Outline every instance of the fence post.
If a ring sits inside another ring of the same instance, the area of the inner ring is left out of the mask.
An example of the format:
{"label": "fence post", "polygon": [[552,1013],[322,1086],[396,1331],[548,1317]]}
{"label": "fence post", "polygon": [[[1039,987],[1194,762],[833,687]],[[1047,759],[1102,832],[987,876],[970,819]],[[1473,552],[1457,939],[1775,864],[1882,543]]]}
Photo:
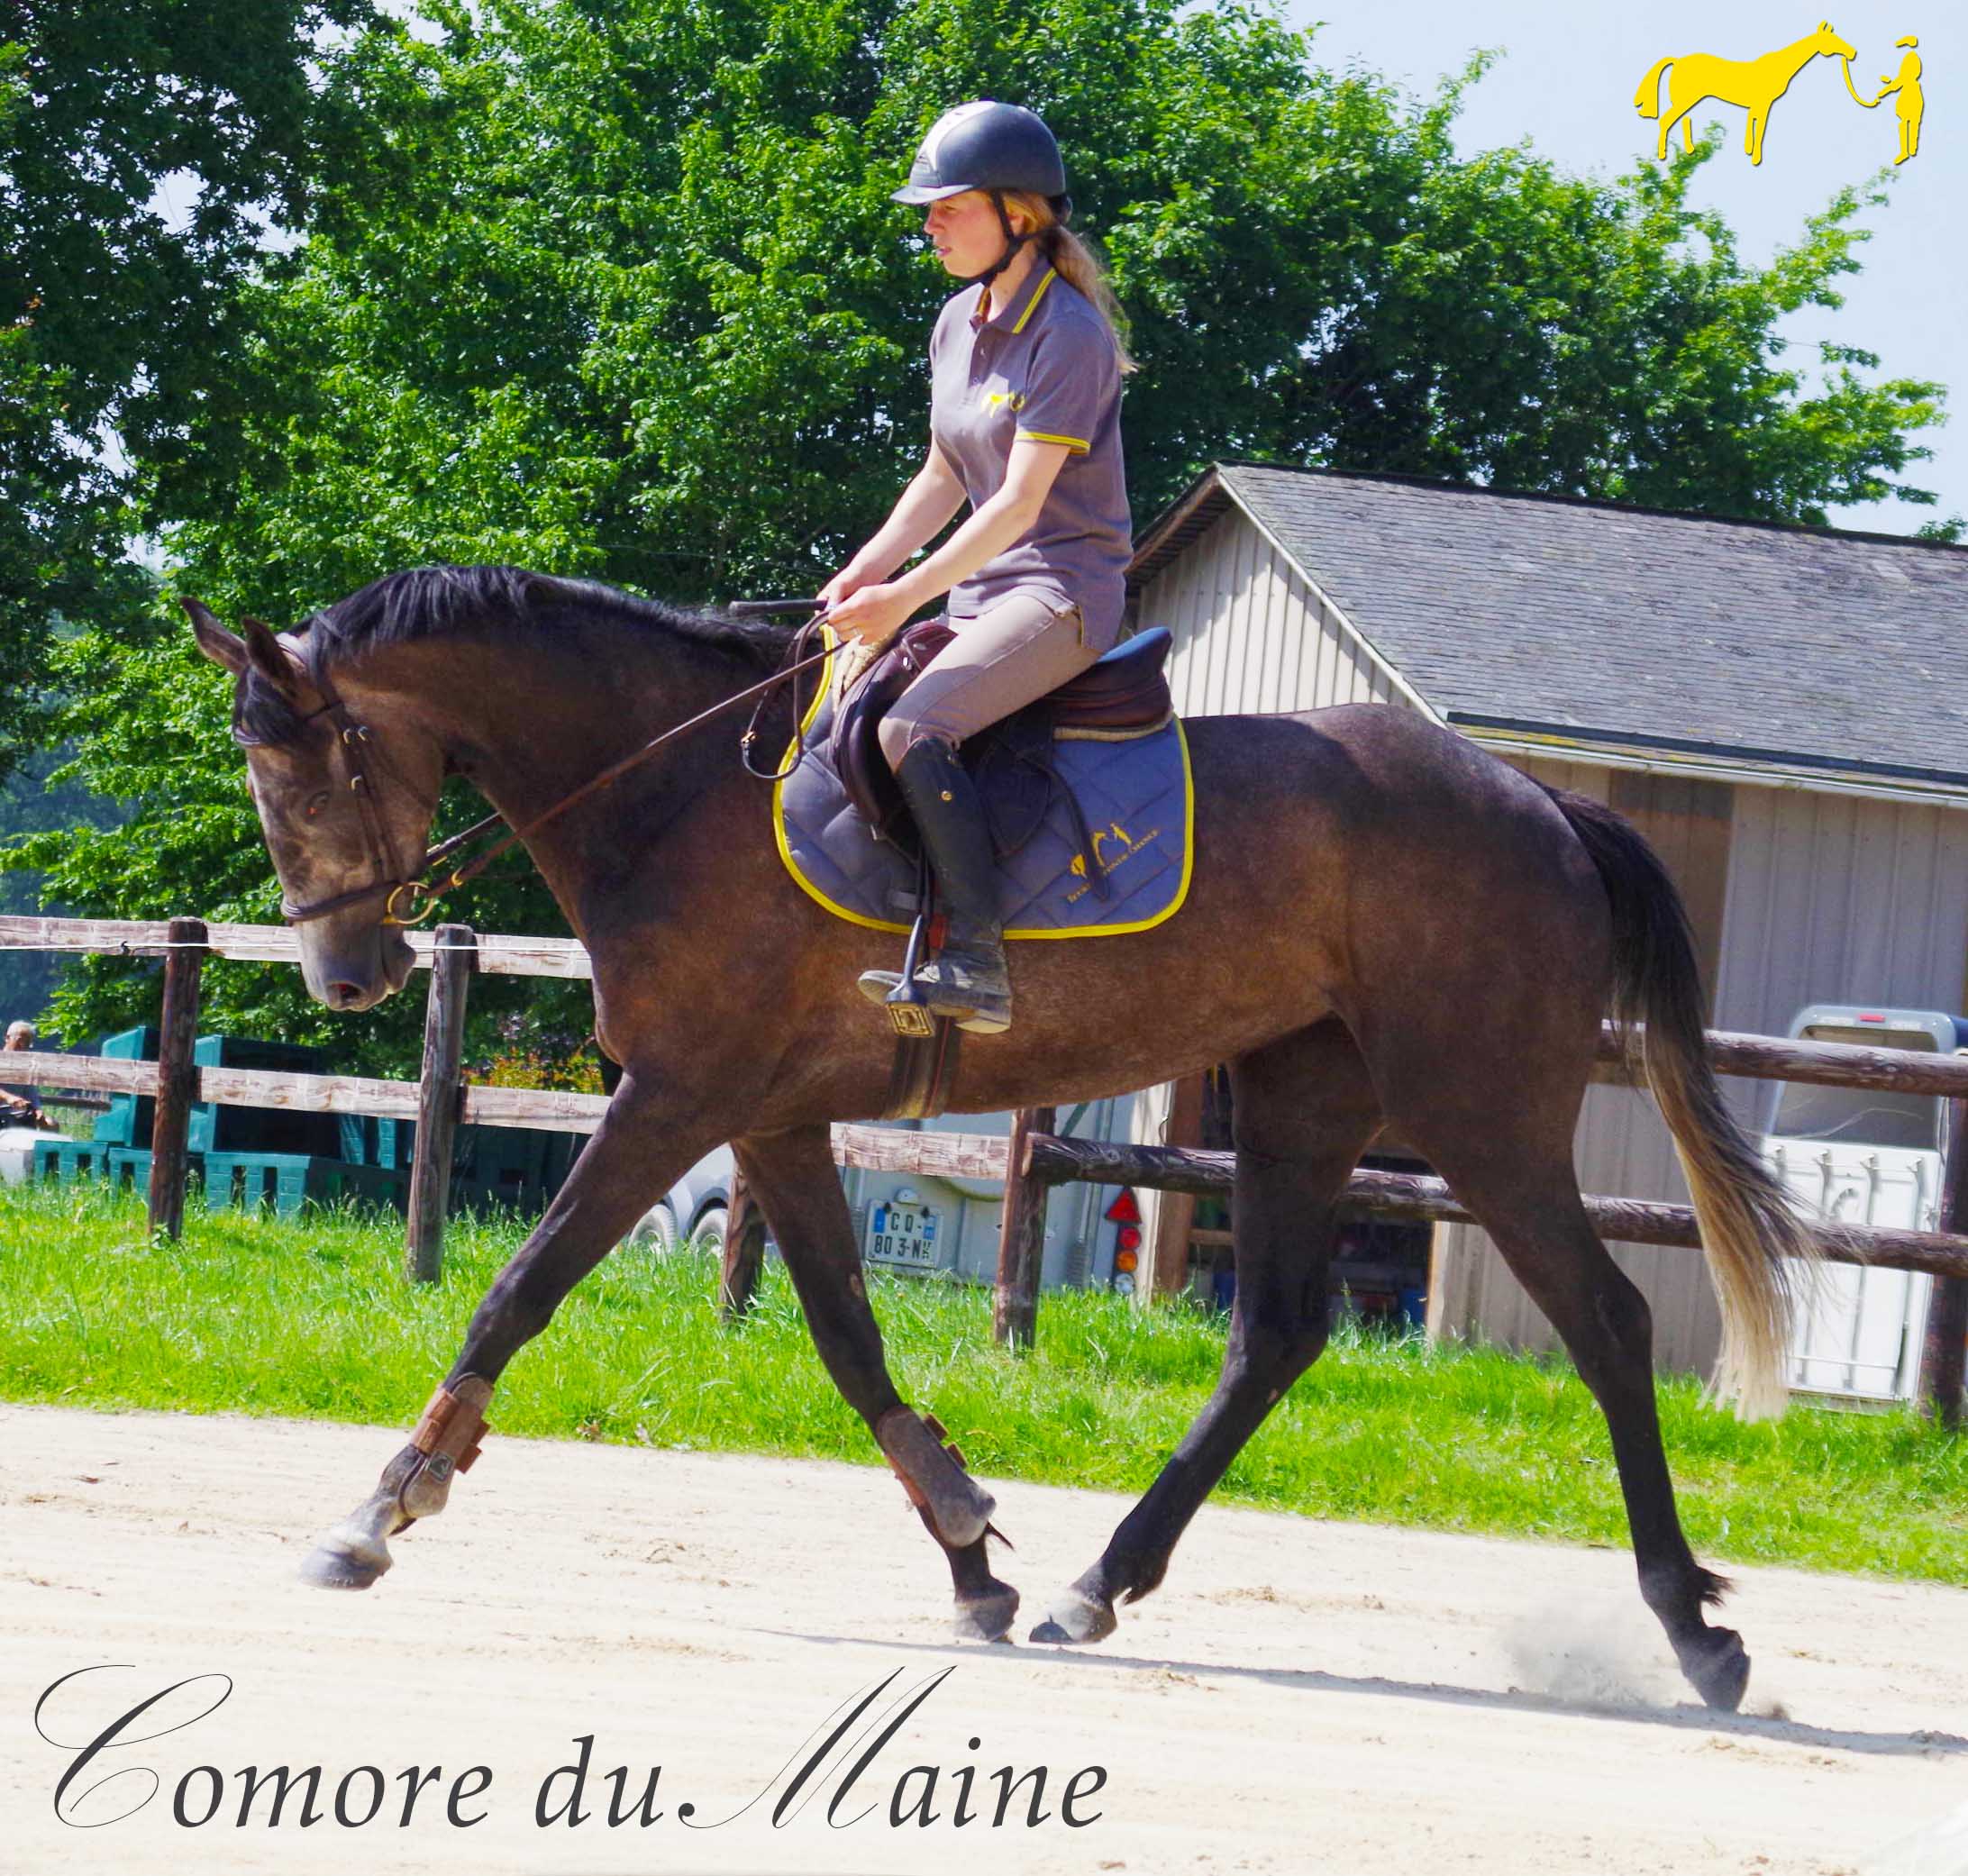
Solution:
{"label": "fence post", "polygon": [[720,1315],[727,1325],[743,1318],[753,1304],[762,1268],[766,1229],[765,1216],[752,1195],[741,1165],[734,1165],[728,1199],[720,1287]]}
{"label": "fence post", "polygon": [[410,1187],[405,1264],[406,1281],[435,1282],[442,1276],[443,1232],[451,1176],[455,1132],[462,1103],[461,1052],[469,983],[475,961],[476,934],[469,925],[447,924],[436,927],[419,1084],[418,1110]]}
{"label": "fence post", "polygon": [[[1924,1392],[1934,1417],[1944,1426],[1955,1430],[1963,1425],[1964,1368],[1968,1368],[1968,1279],[1936,1276],[1932,1289],[1921,1369]],[[1948,1151],[1944,1179],[1940,1230],[1959,1234],[1968,1231],[1968,1098],[1954,1097],[1947,1102]]]}
{"label": "fence post", "polygon": [[1015,1348],[1032,1345],[1035,1342],[1037,1301],[1043,1260],[1045,1216],[1051,1187],[1029,1171],[1027,1141],[1034,1133],[1051,1134],[1056,1126],[1056,1106],[1016,1109],[1008,1142],[994,1307],[994,1341]]}
{"label": "fence post", "polygon": [[193,1058],[199,1016],[202,963],[209,934],[205,923],[196,918],[172,918],[168,924],[157,1096],[151,1135],[149,1198],[149,1227],[175,1240],[181,1233],[188,1165],[187,1147],[190,1108],[197,1091],[197,1070]]}
{"label": "fence post", "polygon": [[[1145,1256],[1136,1280],[1135,1301],[1144,1304],[1181,1292],[1189,1284],[1191,1234],[1195,1227],[1196,1198],[1194,1194],[1164,1192],[1154,1206],[1153,1236],[1143,1247]],[[1197,1071],[1176,1081],[1162,1141],[1168,1146],[1195,1148],[1203,1145],[1204,1071]]]}

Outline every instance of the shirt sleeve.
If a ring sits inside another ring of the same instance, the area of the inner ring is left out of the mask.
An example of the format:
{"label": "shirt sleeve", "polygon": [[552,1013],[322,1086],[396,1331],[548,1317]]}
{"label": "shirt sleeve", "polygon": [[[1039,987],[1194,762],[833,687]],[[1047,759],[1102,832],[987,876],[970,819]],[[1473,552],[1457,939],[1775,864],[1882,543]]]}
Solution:
{"label": "shirt sleeve", "polygon": [[1092,322],[1073,317],[1049,325],[1034,345],[1026,373],[1015,439],[1061,444],[1077,453],[1089,451],[1108,403],[1118,394],[1118,368],[1112,342],[1103,329]]}

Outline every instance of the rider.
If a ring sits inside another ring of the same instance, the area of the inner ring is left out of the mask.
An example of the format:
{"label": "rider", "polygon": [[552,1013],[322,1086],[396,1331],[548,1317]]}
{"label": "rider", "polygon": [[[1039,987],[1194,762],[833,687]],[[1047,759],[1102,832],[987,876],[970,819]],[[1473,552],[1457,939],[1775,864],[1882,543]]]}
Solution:
{"label": "rider", "polygon": [[[968,284],[943,305],[931,341],[931,439],[926,459],[882,526],[821,592],[831,626],[870,647],[884,643],[924,605],[947,593],[945,617],[955,635],[904,690],[879,727],[880,744],[921,833],[947,920],[946,943],[916,974],[932,1012],[954,1017],[963,1029],[993,1034],[1009,1027],[1011,1004],[989,830],[975,785],[957,755],[963,740],[1061,685],[1110,650],[1119,634],[1132,538],[1119,438],[1120,374],[1134,369],[1116,332],[1117,311],[1098,261],[1065,225],[1072,209],[1057,142],[1035,113],[985,99],[947,111],[925,138],[897,201],[928,205],[924,228],[945,269]],[[896,570],[949,523],[967,499],[973,512],[942,547],[896,578]],[[898,973],[868,971],[860,985],[877,1002],[899,985]]]}

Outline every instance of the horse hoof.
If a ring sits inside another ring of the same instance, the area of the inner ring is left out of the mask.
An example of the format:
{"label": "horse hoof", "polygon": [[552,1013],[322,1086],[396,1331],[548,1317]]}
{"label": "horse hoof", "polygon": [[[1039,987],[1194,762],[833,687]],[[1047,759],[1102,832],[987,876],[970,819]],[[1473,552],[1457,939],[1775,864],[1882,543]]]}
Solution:
{"label": "horse hoof", "polygon": [[394,1563],[386,1544],[363,1533],[340,1528],[328,1533],[303,1562],[300,1574],[305,1581],[317,1588],[361,1590],[372,1586]]}
{"label": "horse hoof", "polygon": [[1029,1640],[1035,1644],[1071,1644],[1098,1642],[1113,1633],[1118,1625],[1110,1602],[1094,1599],[1075,1589],[1069,1589],[1052,1604],[1046,1618],[1033,1630]]}
{"label": "horse hoof", "polygon": [[1726,1713],[1738,1710],[1749,1680],[1751,1661],[1737,1633],[1725,1629],[1713,1630],[1702,1660],[1684,1663],[1684,1671],[1708,1707]]}
{"label": "horse hoof", "polygon": [[994,1581],[991,1590],[979,1595],[957,1599],[953,1624],[955,1637],[958,1641],[991,1643],[1004,1639],[1009,1632],[1020,1602],[1019,1592],[1012,1586]]}

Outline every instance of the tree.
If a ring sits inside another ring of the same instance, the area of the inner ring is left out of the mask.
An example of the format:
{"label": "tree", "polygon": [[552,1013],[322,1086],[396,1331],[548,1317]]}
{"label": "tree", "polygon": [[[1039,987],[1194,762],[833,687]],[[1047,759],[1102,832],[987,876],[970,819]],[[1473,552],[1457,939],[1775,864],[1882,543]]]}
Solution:
{"label": "tree", "polygon": [[[187,449],[214,451],[223,431],[207,367],[237,345],[238,303],[229,291],[262,244],[258,208],[300,222],[324,123],[303,67],[313,37],[327,24],[349,26],[371,17],[369,0],[260,0],[252,7],[215,10],[185,0],[28,0],[0,14],[0,778],[42,732],[36,707],[57,622],[64,618],[130,638],[141,635],[154,584],[130,560],[129,459],[163,469]],[[159,186],[172,178],[196,202],[180,228],[150,206]]]}
{"label": "tree", "polygon": [[[207,414],[140,462],[141,513],[169,541],[179,590],[285,624],[392,568],[442,560],[514,561],[689,599],[815,587],[876,523],[922,453],[927,415],[924,340],[947,282],[887,196],[925,126],[952,99],[988,93],[1030,101],[1061,135],[1084,222],[1105,244],[1143,369],[1130,388],[1125,423],[1135,515],[1143,521],[1211,459],[1239,456],[1458,478],[1772,518],[1821,520],[1829,504],[1924,492],[1896,482],[1940,412],[1938,386],[1863,378],[1877,363],[1854,346],[1829,348],[1819,387],[1788,368],[1774,329],[1793,305],[1834,304],[1880,188],[1845,191],[1768,269],[1745,267],[1722,221],[1688,207],[1689,182],[1711,147],[1613,182],[1569,177],[1521,147],[1459,160],[1449,131],[1481,62],[1420,105],[1368,77],[1319,70],[1310,41],[1262,10],[1154,0],[487,0],[475,12],[432,0],[434,42],[379,22],[325,64],[322,120],[361,131],[323,150],[305,240],[230,294]],[[224,733],[223,681],[191,657],[175,629],[160,644],[87,634],[63,655],[96,697],[82,764],[94,787],[136,805],[119,839],[38,837],[23,849],[73,905],[152,915],[182,909],[188,878],[212,916],[267,916],[274,897]],[[487,930],[560,929],[537,881],[475,889],[469,915]],[[73,1021],[121,1021],[126,992],[98,965],[68,992]],[[253,990],[252,1020],[322,1034],[292,982]],[[408,1056],[414,1011],[364,1026],[371,1060]],[[559,1034],[576,1029],[578,993],[542,988],[525,1007]]]}
{"label": "tree", "polygon": [[[68,750],[34,751],[0,787],[0,824],[13,831],[113,826],[120,817],[115,804],[99,800],[73,780],[50,788],[47,779],[56,768],[70,768],[76,751]],[[60,979],[61,955],[45,951],[0,949],[0,1025],[22,1018],[40,1023]],[[59,906],[44,898],[39,876],[31,870],[0,871],[0,914],[59,913]]]}

